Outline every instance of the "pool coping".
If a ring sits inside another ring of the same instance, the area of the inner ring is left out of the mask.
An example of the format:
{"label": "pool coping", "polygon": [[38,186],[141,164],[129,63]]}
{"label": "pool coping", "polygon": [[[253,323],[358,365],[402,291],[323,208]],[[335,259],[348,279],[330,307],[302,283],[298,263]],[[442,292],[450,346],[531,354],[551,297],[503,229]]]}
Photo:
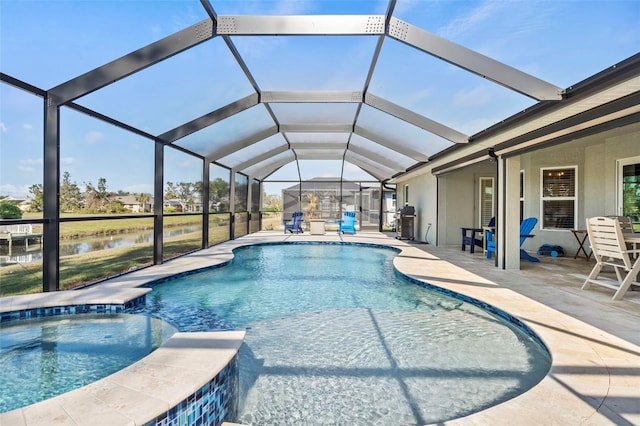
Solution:
{"label": "pool coping", "polygon": [[141,360],[113,374],[82,387],[40,402],[0,414],[0,424],[16,426],[48,426],[52,424],[76,425],[93,424],[116,425],[144,425],[165,414],[199,391],[231,362],[237,354],[244,340],[245,331],[222,331],[218,332],[202,332],[176,333],[161,346]]}
{"label": "pool coping", "polygon": [[[640,400],[640,386],[637,372],[640,367],[640,347],[567,315],[439,258],[414,246],[379,233],[359,233],[353,236],[327,235],[285,235],[281,233],[263,231],[217,245],[162,264],[141,270],[106,281],[96,286],[70,293],[87,293],[87,298],[94,298],[99,294],[105,297],[118,297],[146,283],[188,271],[227,262],[233,258],[233,250],[238,247],[268,242],[353,242],[386,246],[400,250],[393,263],[398,271],[414,279],[480,300],[507,312],[520,320],[535,332],[546,345],[552,356],[551,369],[541,382],[525,393],[495,406],[465,417],[440,423],[448,425],[509,424],[529,425],[552,424],[640,424],[640,411],[620,412],[620,400]],[[0,297],[0,312],[36,302],[27,300],[6,302]],[[25,422],[17,423],[31,426],[44,423]],[[73,294],[74,300],[81,301],[84,296]],[[43,295],[31,295],[36,300]],[[38,403],[45,405],[54,399]],[[89,413],[85,423],[91,423]],[[140,424],[136,423],[111,423],[116,424]],[[21,299],[30,296],[14,296]],[[81,421],[70,424],[86,424]],[[0,414],[0,422],[5,420]]]}

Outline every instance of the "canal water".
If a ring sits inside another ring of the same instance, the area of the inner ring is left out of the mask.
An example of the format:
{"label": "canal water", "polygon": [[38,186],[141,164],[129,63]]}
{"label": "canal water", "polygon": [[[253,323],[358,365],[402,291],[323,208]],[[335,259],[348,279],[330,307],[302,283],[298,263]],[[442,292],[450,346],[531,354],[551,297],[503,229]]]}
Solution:
{"label": "canal water", "polygon": [[[146,243],[151,243],[153,240],[153,231],[144,231],[142,232],[127,233],[108,236],[86,238],[82,239],[64,240],[60,240],[60,257],[113,248],[123,247]],[[38,242],[31,242],[27,245],[20,243],[18,244],[14,243],[9,253],[8,245],[0,245],[0,267],[18,263],[27,263],[42,260],[42,245]],[[166,239],[200,231],[201,228],[196,226],[190,226],[186,227],[177,227],[165,230],[163,237]]]}

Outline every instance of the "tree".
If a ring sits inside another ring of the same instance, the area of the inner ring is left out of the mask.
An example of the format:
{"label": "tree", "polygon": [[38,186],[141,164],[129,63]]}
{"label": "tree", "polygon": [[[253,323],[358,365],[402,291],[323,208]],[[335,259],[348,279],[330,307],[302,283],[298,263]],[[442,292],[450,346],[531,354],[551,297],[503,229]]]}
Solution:
{"label": "tree", "polygon": [[282,212],[282,200],[280,196],[271,194],[271,195],[267,194],[263,192],[263,201],[262,205],[263,211],[276,212]]}
{"label": "tree", "polygon": [[310,192],[306,194],[307,202],[306,206],[304,207],[305,215],[307,219],[312,219],[316,218],[317,211],[319,199],[315,193]]}
{"label": "tree", "polygon": [[32,195],[32,199],[30,203],[30,212],[43,212],[43,184],[33,184],[29,189],[29,191]]}
{"label": "tree", "polygon": [[86,190],[85,193],[85,209],[90,211],[105,212],[110,211],[113,203],[113,194],[108,191],[105,178],[99,178],[97,187],[94,187],[91,182],[85,183]]}
{"label": "tree", "polygon": [[230,185],[228,181],[221,178],[217,178],[209,182],[209,189],[210,203],[212,207],[211,211],[221,212],[225,212],[229,211],[229,203]]}
{"label": "tree", "polygon": [[166,186],[165,195],[166,200],[173,199],[177,201],[181,206],[183,212],[188,211],[189,206],[194,206],[194,184],[187,182],[181,182],[176,185],[172,182],[167,182]]}
{"label": "tree", "polygon": [[148,212],[149,211],[147,207],[147,205],[151,199],[151,195],[146,193],[140,193],[135,196],[135,200],[140,204],[140,211],[144,212]]}
{"label": "tree", "polygon": [[22,212],[18,206],[15,203],[7,201],[0,201],[0,219],[22,219]]}
{"label": "tree", "polygon": [[60,212],[74,212],[80,210],[82,201],[82,195],[78,186],[75,182],[71,182],[69,172],[65,171],[63,174],[63,179],[60,188]]}

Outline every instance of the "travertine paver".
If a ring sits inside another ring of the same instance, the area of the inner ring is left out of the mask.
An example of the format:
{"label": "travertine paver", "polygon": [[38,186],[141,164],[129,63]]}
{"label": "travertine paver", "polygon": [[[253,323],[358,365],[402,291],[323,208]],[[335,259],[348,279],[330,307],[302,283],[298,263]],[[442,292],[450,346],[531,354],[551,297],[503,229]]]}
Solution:
{"label": "travertine paver", "polygon": [[[413,277],[476,298],[500,308],[521,319],[541,337],[552,353],[552,368],[548,375],[531,390],[509,401],[470,416],[444,423],[452,425],[575,425],[640,424],[640,305],[640,292],[629,291],[622,302],[612,302],[610,293],[599,291],[581,291],[582,276],[588,274],[591,265],[570,259],[543,258],[541,263],[534,264],[524,263],[521,270],[507,271],[498,269],[480,253],[472,254],[451,248],[398,240],[380,233],[361,232],[355,235],[285,235],[280,232],[260,232],[108,281],[98,286],[54,297],[75,299],[102,297],[118,298],[137,290],[130,287],[180,272],[231,260],[233,248],[243,245],[271,241],[341,241],[388,245],[402,250],[393,263],[402,272]],[[122,376],[106,378],[110,384],[101,389],[94,383],[81,392],[94,396],[101,393],[115,405],[121,404],[124,398],[112,387],[128,379]],[[153,388],[141,379],[131,386],[131,392],[149,393],[150,400],[139,406],[154,405],[154,398],[165,399],[174,391],[170,384]],[[41,301],[43,296],[36,295],[31,299],[0,300],[0,311]],[[154,366],[145,358],[137,367],[142,377],[153,377]],[[92,419],[74,417],[75,423],[66,423],[67,418],[59,418],[61,424],[92,424]],[[167,369],[166,374],[174,375],[181,369],[167,361],[161,368]],[[125,404],[118,413],[126,413],[128,418],[136,417],[130,405]],[[111,424],[122,424],[114,413]],[[15,417],[0,417],[14,424]],[[35,421],[15,424],[42,424]],[[57,413],[52,407],[49,417]]]}

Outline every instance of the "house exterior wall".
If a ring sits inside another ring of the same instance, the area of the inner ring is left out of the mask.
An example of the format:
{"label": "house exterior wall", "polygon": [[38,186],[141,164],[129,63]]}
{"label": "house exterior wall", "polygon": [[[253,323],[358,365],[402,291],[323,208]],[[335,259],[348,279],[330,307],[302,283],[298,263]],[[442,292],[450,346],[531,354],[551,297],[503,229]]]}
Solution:
{"label": "house exterior wall", "polygon": [[525,217],[534,216],[540,220],[533,232],[536,237],[525,242],[523,246],[526,250],[534,251],[542,244],[562,245],[567,256],[575,254],[578,244],[570,230],[543,230],[541,220],[541,198],[540,169],[551,167],[577,166],[577,192],[578,200],[576,229],[585,229],[586,218],[599,215],[617,215],[617,160],[640,155],[640,126],[634,125],[624,129],[616,130],[613,136],[598,135],[585,138],[561,145],[532,152],[521,156],[521,168],[525,173]]}
{"label": "house exterior wall", "polygon": [[406,201],[402,198],[404,193],[404,185],[409,184],[409,204],[416,208],[416,239],[422,241],[426,239],[432,244],[436,242],[436,231],[439,245],[459,245],[461,240],[461,227],[480,227],[479,221],[478,206],[479,189],[478,184],[480,177],[496,177],[496,163],[486,162],[438,177],[434,176],[429,169],[422,174],[406,180],[398,181],[397,187],[398,195],[398,206],[404,205]]}
{"label": "house exterior wall", "polygon": [[[567,256],[574,254],[579,245],[570,230],[543,230],[541,220],[541,168],[553,167],[577,166],[577,228],[584,229],[586,218],[598,215],[616,215],[617,192],[617,160],[640,155],[640,123],[619,129],[520,155],[520,168],[524,173],[524,217],[537,217],[538,223],[532,232],[537,236],[524,242],[523,248],[534,253],[541,244],[554,244],[563,246]],[[397,178],[398,207],[404,205],[404,184],[409,184],[409,204],[416,207],[416,239],[423,240],[429,223],[433,224],[427,237],[430,243],[436,243],[436,231],[439,245],[460,245],[460,226],[481,226],[478,222],[478,182],[480,177],[497,177],[495,163],[485,161],[438,177],[432,175],[430,167],[425,167],[407,179]]]}

